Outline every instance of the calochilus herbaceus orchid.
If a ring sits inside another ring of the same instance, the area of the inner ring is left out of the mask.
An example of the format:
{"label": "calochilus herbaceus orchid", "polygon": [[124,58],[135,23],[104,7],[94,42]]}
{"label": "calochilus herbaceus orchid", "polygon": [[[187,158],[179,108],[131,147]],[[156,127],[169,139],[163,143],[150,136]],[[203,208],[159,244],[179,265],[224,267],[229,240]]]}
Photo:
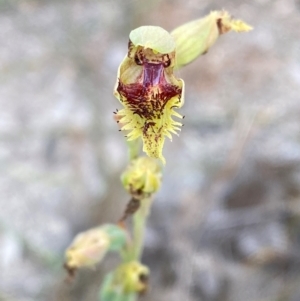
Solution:
{"label": "calochilus herbaceus orchid", "polygon": [[[162,153],[165,137],[172,139],[172,134],[178,134],[182,126],[180,119],[184,118],[176,110],[182,107],[184,103],[184,81],[176,77],[173,71],[187,64],[208,51],[220,35],[231,30],[239,32],[252,30],[250,26],[239,20],[233,20],[226,11],[214,11],[204,18],[187,23],[177,28],[171,34],[159,26],[143,26],[131,31],[129,37],[128,52],[124,59],[119,66],[117,80],[114,93],[124,108],[116,112],[116,118],[121,126],[121,130],[128,131],[127,137],[128,141],[141,138],[143,142],[143,151],[150,157],[161,159],[165,163]],[[176,116],[179,121],[173,120]]]}
{"label": "calochilus herbaceus orchid", "polygon": [[[162,154],[164,143],[166,137],[172,138],[172,134],[178,134],[182,125],[180,121],[183,117],[177,112],[184,105],[184,81],[175,76],[173,71],[188,64],[209,50],[219,36],[231,30],[238,32],[248,31],[252,28],[242,21],[233,19],[226,11],[214,11],[205,17],[182,25],[177,28],[170,33],[160,27],[154,26],[143,26],[131,31],[129,37],[128,52],[119,67],[114,93],[124,108],[115,112],[115,118],[120,125],[122,131],[127,131],[126,136],[128,140],[143,140],[143,151],[149,156],[139,156],[140,144],[133,141],[129,143],[129,150],[130,162],[121,177],[122,185],[131,197],[129,202],[118,224],[107,224],[96,227],[77,235],[65,254],[66,260],[64,265],[68,272],[70,281],[74,278],[76,270],[85,267],[95,267],[105,256],[109,252],[117,252],[120,256],[121,262],[117,267],[105,276],[99,292],[99,301],[136,301],[138,295],[147,292],[150,269],[141,263],[146,221],[150,211],[154,194],[160,189],[162,178],[162,166],[156,158],[166,163]],[[128,228],[126,221],[130,216],[132,220]]]}

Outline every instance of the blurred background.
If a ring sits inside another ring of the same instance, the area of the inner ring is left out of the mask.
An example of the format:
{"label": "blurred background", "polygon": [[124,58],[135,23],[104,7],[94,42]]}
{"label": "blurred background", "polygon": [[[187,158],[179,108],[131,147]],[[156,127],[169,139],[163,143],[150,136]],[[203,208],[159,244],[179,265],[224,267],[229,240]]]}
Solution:
{"label": "blurred background", "polygon": [[208,53],[176,74],[186,82],[186,104],[179,112],[185,116],[185,125],[179,137],[165,143],[164,155],[167,159],[162,189],[156,196],[148,226],[143,260],[151,269],[150,291],[142,300],[149,301],[171,300],[176,301],[300,301],[300,26],[300,0],[255,0],[249,1],[227,0],[38,0],[0,0],[0,301],[94,301],[104,273],[116,266],[117,257],[110,256],[95,270],[80,270],[74,284],[68,286],[64,281],[66,274],[62,267],[64,251],[77,233],[105,222],[117,222],[130,198],[122,189],[119,178],[127,163],[127,151],[125,141],[112,117],[112,112],[121,106],[112,94],[118,66],[126,52],[129,31],[141,25],[157,25],[170,30],[187,21],[201,17],[213,10],[225,9],[255,27],[252,32],[243,34],[230,33],[222,36]]}

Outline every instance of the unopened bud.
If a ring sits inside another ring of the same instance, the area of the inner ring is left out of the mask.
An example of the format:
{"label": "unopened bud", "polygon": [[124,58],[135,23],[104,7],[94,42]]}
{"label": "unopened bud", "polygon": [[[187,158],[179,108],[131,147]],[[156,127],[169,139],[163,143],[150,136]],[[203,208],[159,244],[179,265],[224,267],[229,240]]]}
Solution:
{"label": "unopened bud", "polygon": [[147,289],[148,286],[149,270],[147,267],[136,261],[131,261],[133,262],[125,263],[118,267],[115,273],[115,280],[114,278],[115,283],[121,284],[125,293],[129,293],[133,292],[138,293],[144,293]]}
{"label": "unopened bud", "polygon": [[100,227],[94,228],[79,234],[75,237],[72,243],[66,251],[65,255],[66,259],[65,268],[70,272],[82,267],[92,267],[101,261],[105,255],[109,250],[116,251],[120,250],[124,245],[126,241],[126,234],[124,230],[119,227],[115,225],[105,225]]}
{"label": "unopened bud", "polygon": [[142,199],[151,195],[159,190],[161,183],[161,179],[162,175],[161,172],[161,168],[159,164],[155,159],[147,157],[139,157],[138,159],[132,160],[127,168],[121,177],[121,180],[125,189],[136,199]]}
{"label": "unopened bud", "polygon": [[128,262],[121,265],[114,271],[106,275],[101,288],[99,292],[99,300],[127,301],[131,301],[136,300],[136,294],[142,294],[146,292],[148,288],[149,270],[147,267],[136,261],[131,261],[133,262]]}
{"label": "unopened bud", "polygon": [[213,11],[204,18],[187,23],[180,26],[171,32],[171,34],[175,40],[176,44],[176,63],[175,68],[179,68],[191,62],[201,55],[206,53],[210,47],[214,44],[219,36],[232,30],[238,32],[245,32],[249,31],[253,28],[241,20],[236,20],[231,17],[227,11]]}

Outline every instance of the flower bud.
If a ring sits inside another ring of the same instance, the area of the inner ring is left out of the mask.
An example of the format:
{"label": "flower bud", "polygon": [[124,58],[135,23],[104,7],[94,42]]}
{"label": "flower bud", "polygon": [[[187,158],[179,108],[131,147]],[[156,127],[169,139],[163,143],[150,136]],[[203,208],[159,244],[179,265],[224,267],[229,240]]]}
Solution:
{"label": "flower bud", "polygon": [[175,29],[171,33],[176,43],[176,64],[175,68],[177,69],[191,62],[201,55],[206,53],[210,47],[214,44],[219,36],[232,30],[238,32],[245,32],[249,31],[253,28],[241,20],[235,20],[225,11],[214,11],[205,17],[182,25]]}
{"label": "flower bud", "polygon": [[131,262],[120,265],[115,272],[114,282],[117,284],[121,284],[122,288],[125,293],[131,293],[133,292],[138,293],[142,293],[146,292],[148,284],[149,273],[149,269],[147,267],[136,261],[131,261]]}
{"label": "flower bud", "polygon": [[156,160],[148,157],[139,157],[138,159],[132,160],[127,168],[120,178],[124,187],[134,198],[138,199],[142,199],[149,196],[154,193],[157,192],[160,187],[162,174],[161,173],[161,168]]}
{"label": "flower bud", "polygon": [[74,239],[72,243],[66,251],[65,255],[66,259],[65,268],[70,272],[82,267],[92,267],[101,261],[107,252],[108,251],[116,251],[120,250],[125,245],[126,239],[126,234],[124,230],[119,227],[115,225],[110,225],[109,224],[88,230],[77,235]]}
{"label": "flower bud", "polygon": [[146,292],[148,288],[149,269],[145,266],[138,262],[132,261],[121,265],[114,271],[108,274],[105,278],[99,292],[99,300],[127,301],[131,301],[136,300],[136,294],[142,294]]}

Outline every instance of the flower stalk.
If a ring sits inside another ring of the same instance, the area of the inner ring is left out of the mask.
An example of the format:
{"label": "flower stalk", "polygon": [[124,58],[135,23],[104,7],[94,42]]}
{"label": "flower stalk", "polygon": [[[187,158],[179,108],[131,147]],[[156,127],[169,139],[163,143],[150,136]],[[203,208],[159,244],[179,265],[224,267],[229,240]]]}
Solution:
{"label": "flower stalk", "polygon": [[133,252],[132,258],[139,261],[141,260],[141,256],[143,251],[144,237],[146,224],[148,216],[149,216],[152,203],[153,200],[151,196],[150,198],[146,198],[141,202],[141,206],[139,210],[134,214],[133,219],[134,234],[133,237],[134,237]]}

